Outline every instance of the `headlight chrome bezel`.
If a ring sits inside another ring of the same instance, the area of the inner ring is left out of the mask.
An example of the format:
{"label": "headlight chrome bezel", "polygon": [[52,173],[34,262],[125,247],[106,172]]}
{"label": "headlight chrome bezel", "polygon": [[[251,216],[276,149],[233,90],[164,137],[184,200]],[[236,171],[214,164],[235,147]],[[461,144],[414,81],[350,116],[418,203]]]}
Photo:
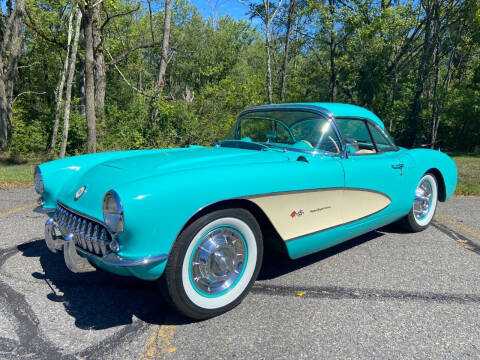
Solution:
{"label": "headlight chrome bezel", "polygon": [[44,185],[43,176],[39,167],[40,166],[36,166],[34,172],[34,186],[35,192],[41,196],[43,195],[44,189]]}
{"label": "headlight chrome bezel", "polygon": [[124,212],[122,203],[118,194],[114,190],[110,190],[104,195],[103,199],[102,210],[105,224],[111,234],[115,236],[123,232],[124,228]]}

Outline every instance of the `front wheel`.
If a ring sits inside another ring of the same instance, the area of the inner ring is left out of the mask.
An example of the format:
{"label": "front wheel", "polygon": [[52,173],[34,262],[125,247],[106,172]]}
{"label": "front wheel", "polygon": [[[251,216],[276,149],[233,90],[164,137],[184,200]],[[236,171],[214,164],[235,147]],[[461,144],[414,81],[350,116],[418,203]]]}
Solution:
{"label": "front wheel", "polygon": [[406,230],[414,232],[419,232],[425,230],[431,222],[434,216],[436,210],[438,199],[438,187],[436,179],[434,175],[427,173],[420,179],[415,192],[415,198],[413,206],[409,213],[401,222]]}
{"label": "front wheel", "polygon": [[260,269],[263,252],[263,245],[260,227],[251,213],[243,209],[226,209],[212,212],[199,218],[192,223],[180,234],[171,250],[166,268],[161,283],[168,300],[178,311],[191,318],[198,319],[206,319],[228,311],[240,303],[256,279]]}

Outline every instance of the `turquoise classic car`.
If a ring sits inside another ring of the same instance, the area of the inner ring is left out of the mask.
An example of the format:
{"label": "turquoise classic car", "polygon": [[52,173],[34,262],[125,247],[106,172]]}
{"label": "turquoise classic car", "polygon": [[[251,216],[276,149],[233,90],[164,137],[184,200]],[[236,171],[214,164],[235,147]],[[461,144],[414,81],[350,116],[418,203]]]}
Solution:
{"label": "turquoise classic car", "polygon": [[242,112],[226,139],[211,147],[191,146],[186,148],[112,152],[77,156],[40,164],[35,171],[35,189],[40,194],[41,208],[49,217],[45,226],[46,245],[53,252],[63,251],[66,266],[73,272],[92,271],[99,268],[115,273],[159,282],[160,290],[177,310],[191,318],[204,319],[226,312],[240,303],[254,282],[260,270],[264,247],[281,249],[294,259],[316,252],[396,221],[412,232],[422,231],[430,224],[439,201],[445,201],[453,194],[457,180],[457,169],[451,158],[439,151],[424,149],[409,150],[396,146],[379,117],[364,108],[339,103],[309,103],[259,106]]}

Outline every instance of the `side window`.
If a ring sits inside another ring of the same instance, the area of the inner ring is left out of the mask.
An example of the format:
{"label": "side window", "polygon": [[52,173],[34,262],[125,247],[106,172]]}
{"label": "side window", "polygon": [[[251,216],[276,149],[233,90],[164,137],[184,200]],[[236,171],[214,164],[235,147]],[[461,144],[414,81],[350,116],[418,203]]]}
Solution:
{"label": "side window", "polygon": [[393,143],[381,130],[369,123],[368,126],[369,128],[378,150],[381,151],[391,151],[396,149],[395,145]]}
{"label": "side window", "polygon": [[342,134],[344,140],[347,141],[355,140],[358,144],[358,154],[375,153],[375,146],[370,135],[366,122],[362,120],[352,119],[337,119],[336,122],[339,129]]}

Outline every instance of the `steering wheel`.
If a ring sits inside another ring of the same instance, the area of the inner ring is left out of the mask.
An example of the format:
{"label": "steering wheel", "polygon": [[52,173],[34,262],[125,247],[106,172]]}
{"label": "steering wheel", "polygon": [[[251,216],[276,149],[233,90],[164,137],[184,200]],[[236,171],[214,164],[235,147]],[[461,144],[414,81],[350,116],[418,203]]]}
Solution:
{"label": "steering wheel", "polygon": [[304,139],[302,140],[298,141],[301,142],[302,142],[308,145],[309,147],[314,148],[310,141]]}
{"label": "steering wheel", "polygon": [[330,136],[328,136],[328,140],[333,144],[338,154],[339,152],[340,154],[340,149],[336,141]]}

